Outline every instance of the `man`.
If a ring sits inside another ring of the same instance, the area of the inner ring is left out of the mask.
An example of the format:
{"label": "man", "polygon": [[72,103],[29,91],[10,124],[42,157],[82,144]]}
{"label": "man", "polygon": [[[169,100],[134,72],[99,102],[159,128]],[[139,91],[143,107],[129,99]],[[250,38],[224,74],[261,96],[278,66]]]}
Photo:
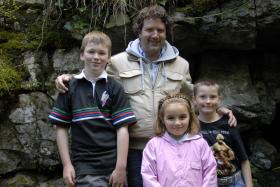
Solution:
{"label": "man", "polygon": [[[120,81],[123,86],[125,91],[128,95],[132,109],[137,118],[137,123],[129,128],[130,140],[127,168],[128,174],[128,187],[142,187],[141,166],[143,149],[148,141],[153,135],[153,124],[156,118],[158,103],[159,100],[166,96],[166,93],[175,92],[181,92],[192,95],[193,86],[191,82],[191,77],[189,71],[189,63],[179,55],[178,49],[168,43],[166,39],[167,35],[170,34],[172,23],[164,8],[158,5],[143,8],[134,21],[133,29],[138,38],[130,43],[125,51],[111,57],[111,62],[106,69],[109,75]],[[57,88],[63,92],[68,88],[62,83],[72,78],[65,74],[56,79]],[[230,118],[229,124],[235,124],[236,121],[230,110],[224,109],[222,113],[228,113]]]}

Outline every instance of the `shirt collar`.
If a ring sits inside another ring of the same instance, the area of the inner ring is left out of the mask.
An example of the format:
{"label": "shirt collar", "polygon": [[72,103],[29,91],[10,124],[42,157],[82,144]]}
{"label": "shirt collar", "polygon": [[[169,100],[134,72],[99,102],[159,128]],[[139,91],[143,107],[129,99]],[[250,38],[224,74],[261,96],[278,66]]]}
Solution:
{"label": "shirt collar", "polygon": [[[86,77],[85,74],[85,70],[83,69],[81,73],[73,76],[75,77],[73,78],[80,79],[84,78],[89,81]],[[108,75],[106,71],[104,70],[101,74],[101,75],[97,77],[96,81],[102,79],[106,79],[107,82],[107,79]]]}

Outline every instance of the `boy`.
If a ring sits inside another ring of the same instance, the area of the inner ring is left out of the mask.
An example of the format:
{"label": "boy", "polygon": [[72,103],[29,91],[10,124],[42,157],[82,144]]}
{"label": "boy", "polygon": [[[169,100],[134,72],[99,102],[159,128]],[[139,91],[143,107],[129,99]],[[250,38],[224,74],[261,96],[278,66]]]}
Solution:
{"label": "boy", "polygon": [[[253,187],[250,165],[244,146],[237,128],[233,128],[228,125],[228,116],[224,115],[222,116],[217,113],[217,109],[220,103],[221,99],[219,85],[211,81],[202,81],[194,84],[194,102],[197,108],[199,113],[198,118],[200,121],[202,134],[204,138],[212,149],[217,162],[217,169],[218,181],[219,187],[242,187],[240,186]],[[242,171],[241,173],[240,168]]]}
{"label": "boy", "polygon": [[[111,40],[105,33],[94,31],[87,34],[83,39],[80,51],[80,58],[84,63],[84,69],[69,82],[69,92],[59,95],[52,111],[49,117],[50,123],[56,125],[57,143],[63,166],[63,176],[67,186],[75,186],[79,187],[88,186],[124,186],[125,182],[129,135],[127,126],[135,123],[136,119],[133,113],[128,100],[120,84],[108,77],[105,68],[111,56]],[[71,146],[72,158],[70,161],[70,155],[68,147],[68,128],[71,127]]]}

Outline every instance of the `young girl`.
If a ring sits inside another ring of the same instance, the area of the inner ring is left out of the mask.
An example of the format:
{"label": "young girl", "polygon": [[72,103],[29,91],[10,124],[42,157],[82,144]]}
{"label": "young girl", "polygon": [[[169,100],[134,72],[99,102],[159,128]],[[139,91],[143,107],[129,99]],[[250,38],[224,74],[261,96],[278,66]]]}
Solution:
{"label": "young girl", "polygon": [[216,162],[212,152],[206,141],[198,134],[199,130],[199,124],[195,114],[192,110],[191,104],[188,98],[181,94],[176,94],[174,95],[170,95],[160,100],[158,108],[158,114],[155,126],[155,131],[156,137],[152,138],[147,144],[143,152],[143,157],[141,171],[144,187],[207,187],[217,187]]}

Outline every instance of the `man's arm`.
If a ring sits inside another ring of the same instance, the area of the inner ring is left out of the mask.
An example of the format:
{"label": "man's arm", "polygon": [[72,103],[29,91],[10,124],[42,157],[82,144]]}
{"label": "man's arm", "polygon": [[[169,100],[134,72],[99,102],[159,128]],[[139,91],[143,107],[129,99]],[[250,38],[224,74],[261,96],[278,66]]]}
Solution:
{"label": "man's arm", "polygon": [[184,75],[183,79],[181,85],[182,83],[182,87],[180,91],[181,92],[187,94],[189,97],[193,97],[193,87],[192,80],[189,69],[189,64],[185,59],[181,59],[185,61],[185,64],[184,69],[185,67]]}
{"label": "man's arm", "polygon": [[125,186],[126,180],[126,172],[127,158],[128,152],[129,138],[128,127],[126,126],[122,127],[120,127],[117,131],[117,159],[116,166],[110,177],[109,183],[113,186],[111,187],[121,187]]}
{"label": "man's arm", "polygon": [[242,174],[244,178],[246,186],[247,187],[253,187],[252,177],[251,172],[250,164],[249,160],[244,160],[246,161],[242,161],[241,166],[242,170]]}
{"label": "man's arm", "polygon": [[230,109],[223,107],[221,107],[217,109],[218,114],[223,115],[227,115],[229,117],[229,121],[228,122],[230,126],[235,127],[237,126],[237,121],[231,110],[228,110]]}
{"label": "man's arm", "polygon": [[72,78],[73,76],[70,74],[63,74],[59,76],[58,76],[55,81],[55,84],[57,89],[60,93],[64,93],[68,91],[68,89],[66,85]]}
{"label": "man's arm", "polygon": [[117,68],[116,68],[115,64],[117,64],[117,62],[113,61],[115,60],[111,58],[111,61],[107,64],[106,69],[106,71],[109,77],[112,77],[113,79],[119,81],[117,82],[121,82],[120,79]]}
{"label": "man's arm", "polygon": [[57,144],[60,156],[62,161],[63,167],[63,177],[68,187],[74,187],[75,185],[75,171],[73,166],[71,162],[69,151],[68,138],[68,128],[61,127],[57,125],[56,128],[56,134]]}

